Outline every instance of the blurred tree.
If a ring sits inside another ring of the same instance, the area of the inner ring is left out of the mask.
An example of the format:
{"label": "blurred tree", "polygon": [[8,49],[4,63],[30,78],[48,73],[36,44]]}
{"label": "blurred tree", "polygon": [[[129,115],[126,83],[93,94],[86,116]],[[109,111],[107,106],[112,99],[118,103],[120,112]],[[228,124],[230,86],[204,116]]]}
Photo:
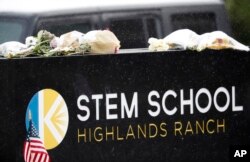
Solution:
{"label": "blurred tree", "polygon": [[233,34],[234,38],[242,43],[243,43],[250,46],[250,0],[225,0],[226,8],[228,11],[232,29]]}

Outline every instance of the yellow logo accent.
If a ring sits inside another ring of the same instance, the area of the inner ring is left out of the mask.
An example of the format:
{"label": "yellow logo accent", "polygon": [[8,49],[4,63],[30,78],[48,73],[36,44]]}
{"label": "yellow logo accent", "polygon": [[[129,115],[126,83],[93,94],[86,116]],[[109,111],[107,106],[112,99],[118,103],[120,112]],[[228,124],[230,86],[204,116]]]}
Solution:
{"label": "yellow logo accent", "polygon": [[69,118],[68,113],[67,106],[64,100],[61,95],[57,92],[51,89],[45,89],[40,91],[39,91],[38,95],[39,101],[39,134],[43,140],[46,149],[52,149],[59,145],[62,141],[66,134],[68,126]]}

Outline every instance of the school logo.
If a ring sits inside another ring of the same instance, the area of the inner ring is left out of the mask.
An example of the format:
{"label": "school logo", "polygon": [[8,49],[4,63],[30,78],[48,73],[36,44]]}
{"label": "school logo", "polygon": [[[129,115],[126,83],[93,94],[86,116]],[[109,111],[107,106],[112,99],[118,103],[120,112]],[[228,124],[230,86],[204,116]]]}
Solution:
{"label": "school logo", "polygon": [[34,122],[34,126],[38,132],[40,139],[44,142],[44,146],[47,150],[52,149],[56,147],[61,143],[65,136],[68,128],[69,117],[68,112],[67,106],[64,100],[60,94],[54,90],[50,89],[43,89],[36,93],[32,98],[29,103],[27,108],[25,121],[26,123],[26,129],[28,130],[29,126],[30,116],[31,113],[33,124]]}

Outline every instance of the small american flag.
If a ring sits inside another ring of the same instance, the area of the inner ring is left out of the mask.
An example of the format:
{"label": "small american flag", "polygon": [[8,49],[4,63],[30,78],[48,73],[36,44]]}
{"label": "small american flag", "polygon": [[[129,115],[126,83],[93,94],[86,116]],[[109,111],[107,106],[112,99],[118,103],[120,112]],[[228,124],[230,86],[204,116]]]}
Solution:
{"label": "small american flag", "polygon": [[27,136],[26,140],[24,144],[24,158],[25,162],[50,162],[50,158],[45,148],[44,147],[43,141],[39,138],[39,135],[31,119],[30,118],[28,132],[27,131]]}

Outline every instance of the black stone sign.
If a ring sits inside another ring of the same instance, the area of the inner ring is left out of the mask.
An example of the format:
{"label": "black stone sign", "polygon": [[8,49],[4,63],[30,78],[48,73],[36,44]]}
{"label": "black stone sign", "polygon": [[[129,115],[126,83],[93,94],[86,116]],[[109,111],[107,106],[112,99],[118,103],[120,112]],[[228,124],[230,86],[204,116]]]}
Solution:
{"label": "black stone sign", "polygon": [[[203,52],[181,51],[109,55],[56,57],[44,58],[0,59],[0,157],[1,161],[24,161],[23,149],[27,134],[26,127],[28,111],[36,93],[48,89],[56,91],[64,99],[68,113],[68,120],[59,122],[61,118],[47,115],[40,117],[36,126],[39,131],[47,135],[40,134],[52,148],[46,147],[52,162],[115,161],[123,162],[134,161],[161,161],[176,162],[187,161],[198,162],[202,161],[225,162],[230,160],[230,147],[243,145],[248,146],[250,142],[250,53],[246,52],[227,50],[218,51],[208,50]],[[44,96],[44,100],[38,97],[37,102],[44,104],[39,106],[39,115],[41,110],[44,114],[48,113],[46,109],[41,109],[54,97]],[[48,136],[53,136],[57,142],[48,142]],[[59,128],[58,123],[62,125],[67,129]],[[36,116],[32,115],[31,119],[35,121]]]}

